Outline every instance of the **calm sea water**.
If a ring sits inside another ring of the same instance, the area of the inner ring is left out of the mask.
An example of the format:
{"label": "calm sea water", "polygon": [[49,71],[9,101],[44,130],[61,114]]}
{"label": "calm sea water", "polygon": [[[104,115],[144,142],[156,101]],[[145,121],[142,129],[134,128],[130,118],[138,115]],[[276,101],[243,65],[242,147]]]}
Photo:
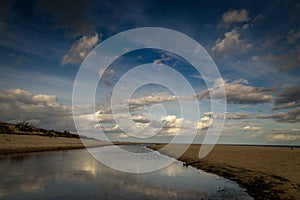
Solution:
{"label": "calm sea water", "polygon": [[[44,199],[48,200],[53,199],[70,199],[74,200],[79,199],[140,199],[144,200],[151,199],[253,199],[246,192],[235,183],[221,177],[188,167],[183,167],[182,163],[177,161],[165,168],[154,172],[142,174],[137,174],[123,173],[107,167],[102,164],[91,156],[85,149],[75,150],[17,154],[0,156],[0,199]],[[135,145],[123,147],[134,151],[145,150],[145,146]],[[113,153],[113,148],[109,147],[100,147],[98,151],[104,150]]]}

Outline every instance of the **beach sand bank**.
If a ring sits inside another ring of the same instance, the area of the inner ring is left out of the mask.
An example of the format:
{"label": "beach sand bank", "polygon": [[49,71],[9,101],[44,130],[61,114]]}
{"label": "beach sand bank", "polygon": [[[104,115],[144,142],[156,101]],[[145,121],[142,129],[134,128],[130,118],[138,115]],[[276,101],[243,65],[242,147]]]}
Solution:
{"label": "beach sand bank", "polygon": [[[292,150],[288,147],[273,147],[251,146],[238,146],[216,145],[214,148],[205,158],[199,159],[198,155],[201,145],[191,145],[187,151],[177,159],[188,165],[213,173],[237,182],[243,187],[246,188],[250,196],[254,197],[254,199],[300,199],[300,148],[295,148]],[[176,150],[180,149],[182,145],[171,145],[167,148],[161,149],[164,145],[160,144],[161,145],[150,146],[149,148],[156,150],[171,157],[177,157]]]}
{"label": "beach sand bank", "polygon": [[83,145],[81,140],[76,138],[58,137],[48,137],[44,136],[26,135],[4,134],[0,134],[0,154],[19,153],[31,152],[44,151],[58,150],[77,149],[88,147],[98,147],[103,146],[110,145],[110,143],[102,141],[90,139],[83,139],[86,146]]}

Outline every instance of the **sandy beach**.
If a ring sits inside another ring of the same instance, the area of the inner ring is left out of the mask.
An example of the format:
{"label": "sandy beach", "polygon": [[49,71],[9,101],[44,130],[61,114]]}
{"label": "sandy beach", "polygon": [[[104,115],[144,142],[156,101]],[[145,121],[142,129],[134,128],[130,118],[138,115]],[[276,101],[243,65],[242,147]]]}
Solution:
{"label": "sandy beach", "polygon": [[[198,159],[198,154],[200,145],[191,145],[187,151],[178,159],[186,164],[221,176],[237,182],[243,187],[246,188],[248,193],[255,199],[299,199],[300,195],[300,148],[295,148],[292,150],[288,147],[273,147],[251,146],[227,146],[217,145],[209,155],[202,159]],[[158,150],[162,153],[172,157],[176,156],[176,149],[180,148],[180,145],[173,145],[163,150],[159,150],[165,145],[156,145],[150,147],[151,149]]]}
{"label": "sandy beach", "polygon": [[[75,138],[59,137],[50,137],[30,135],[25,135],[5,134],[0,134],[0,154],[16,153],[35,152],[40,151],[61,150],[74,149],[85,148],[80,139]],[[108,145],[111,143],[90,139],[84,139],[84,143],[85,143],[87,147],[98,147]]]}
{"label": "sandy beach", "polygon": [[[243,187],[246,188],[249,195],[257,199],[298,199],[300,196],[300,148],[293,148],[293,151],[288,147],[274,147],[252,146],[240,146],[216,145],[213,150],[209,155],[202,159],[198,159],[198,154],[200,145],[191,145],[187,151],[178,159],[188,165],[213,173],[237,182]],[[90,147],[98,147],[108,145],[111,143],[90,139],[84,139],[85,147],[79,138],[60,137],[51,137],[35,135],[0,134],[0,154],[18,153],[44,151],[75,149]],[[183,145],[170,145],[162,150],[163,144],[150,146],[151,149],[158,150],[162,153],[172,157],[177,157],[176,153]],[[128,144],[120,142],[115,144]]]}

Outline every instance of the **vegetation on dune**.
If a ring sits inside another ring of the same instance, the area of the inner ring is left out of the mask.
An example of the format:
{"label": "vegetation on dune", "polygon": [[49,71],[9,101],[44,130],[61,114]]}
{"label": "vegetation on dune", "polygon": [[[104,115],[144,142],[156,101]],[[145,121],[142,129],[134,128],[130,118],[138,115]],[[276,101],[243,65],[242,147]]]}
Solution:
{"label": "vegetation on dune", "polygon": [[80,138],[80,136],[76,134],[73,134],[67,131],[60,132],[62,131],[49,130],[41,128],[36,127],[26,122],[21,122],[14,124],[2,122],[0,122],[0,134],[8,134],[27,135],[35,135],[39,136],[56,137],[78,138]]}

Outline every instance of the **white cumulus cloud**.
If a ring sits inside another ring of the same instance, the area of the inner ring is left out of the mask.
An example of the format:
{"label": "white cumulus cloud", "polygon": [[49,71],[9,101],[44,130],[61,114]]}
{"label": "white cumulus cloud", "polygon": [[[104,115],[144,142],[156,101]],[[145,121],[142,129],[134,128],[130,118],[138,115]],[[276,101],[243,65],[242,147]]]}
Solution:
{"label": "white cumulus cloud", "polygon": [[63,64],[61,65],[72,64],[80,64],[94,46],[98,43],[99,39],[98,33],[93,36],[89,36],[91,37],[85,36],[81,37],[80,39],[73,44],[69,50],[64,56],[61,63]]}
{"label": "white cumulus cloud", "polygon": [[65,130],[74,131],[75,129],[70,106],[65,104],[61,104],[57,102],[57,98],[53,95],[39,94],[35,95],[30,92],[26,90],[18,89],[10,89],[1,91],[0,92],[0,120],[8,122],[15,122],[24,121],[46,128],[54,129],[59,130]]}
{"label": "white cumulus cloud", "polygon": [[259,130],[262,128],[256,125],[247,125],[243,127],[243,130],[247,130],[245,131],[251,130],[252,131]]}
{"label": "white cumulus cloud", "polygon": [[283,134],[285,133],[279,133],[281,134],[276,134],[267,136],[267,139],[273,141],[292,141],[297,139],[298,138],[300,137],[296,135]]}
{"label": "white cumulus cloud", "polygon": [[227,54],[234,54],[244,52],[244,51],[249,49],[252,48],[253,45],[252,44],[248,44],[244,41],[246,40],[241,39],[241,35],[239,29],[237,28],[234,29],[224,34],[224,38],[220,38],[216,41],[214,46],[212,47],[212,51],[216,56],[221,57],[222,57]]}
{"label": "white cumulus cloud", "polygon": [[230,10],[223,14],[221,21],[220,26],[226,26],[235,23],[240,23],[249,21],[252,19],[249,16],[249,11],[244,9],[240,9],[242,10]]}

